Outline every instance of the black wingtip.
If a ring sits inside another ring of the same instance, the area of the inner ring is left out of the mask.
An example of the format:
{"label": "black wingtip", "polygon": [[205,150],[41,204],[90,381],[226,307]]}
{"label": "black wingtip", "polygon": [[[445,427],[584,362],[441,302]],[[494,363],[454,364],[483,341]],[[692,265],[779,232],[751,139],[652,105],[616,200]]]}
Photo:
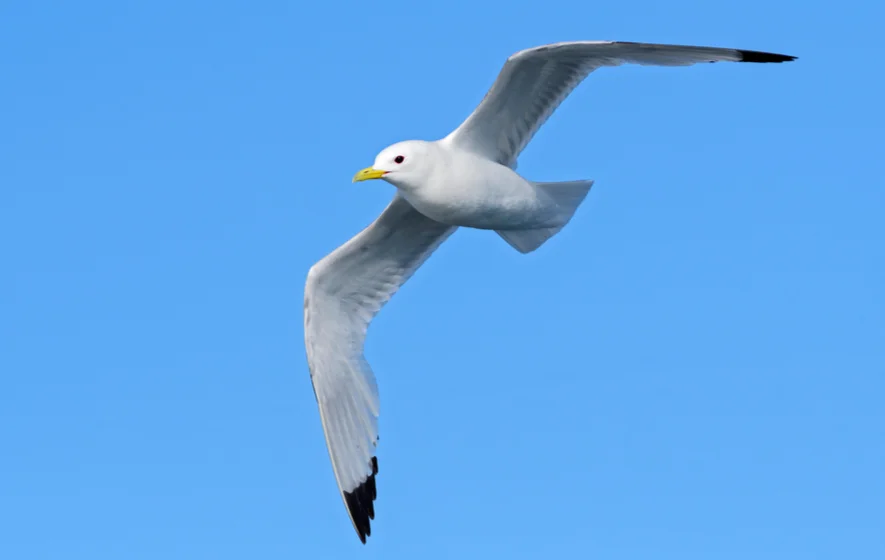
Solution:
{"label": "black wingtip", "polygon": [[375,515],[373,503],[377,496],[375,477],[378,472],[377,458],[373,457],[371,461],[372,473],[360,485],[350,492],[343,492],[345,502],[348,509],[358,535],[362,543],[366,545],[367,537],[371,536],[371,529],[370,520],[373,520]]}
{"label": "black wingtip", "polygon": [[798,57],[792,56],[758,51],[742,50],[738,50],[742,57],[740,62],[761,63],[781,63],[795,60]]}

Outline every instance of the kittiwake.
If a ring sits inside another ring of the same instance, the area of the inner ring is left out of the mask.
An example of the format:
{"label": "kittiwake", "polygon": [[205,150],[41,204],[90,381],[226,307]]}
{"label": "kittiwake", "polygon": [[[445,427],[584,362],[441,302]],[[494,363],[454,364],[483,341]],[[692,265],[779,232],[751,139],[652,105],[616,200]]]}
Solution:
{"label": "kittiwake", "polygon": [[355,174],[353,182],[380,178],[398,189],[392,201],[373,223],[310,268],[306,280],[304,304],[304,328],[308,364],[334,475],[354,528],[363,544],[371,533],[370,521],[375,517],[379,399],[375,378],[363,352],[367,328],[374,316],[419,267],[460,226],[494,231],[521,254],[536,250],[568,223],[594,183],[590,180],[549,183],[529,181],[516,173],[517,158],[537,131],[578,84],[597,68],[626,64],[673,66],[722,61],[764,63],[779,63],[794,60],[793,56],[737,49],[609,41],[558,42],[517,52],[507,59],[495,82],[473,113],[449,135],[436,141],[415,140],[396,143],[380,152],[371,166]]}

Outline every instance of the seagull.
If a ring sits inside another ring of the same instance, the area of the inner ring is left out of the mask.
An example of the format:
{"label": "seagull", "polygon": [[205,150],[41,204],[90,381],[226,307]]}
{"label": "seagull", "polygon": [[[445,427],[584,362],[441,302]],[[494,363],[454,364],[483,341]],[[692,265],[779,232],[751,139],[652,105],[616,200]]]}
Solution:
{"label": "seagull", "polygon": [[353,182],[381,179],[397,187],[393,199],[374,222],[311,267],[307,275],[304,302],[304,326],[307,361],[334,475],[353,527],[363,545],[371,534],[370,520],[375,518],[379,397],[375,377],[363,353],[368,324],[397,291],[447,238],[460,227],[491,230],[523,255],[537,249],[568,223],[594,183],[590,180],[547,183],[527,180],[516,172],[518,155],[565,98],[595,69],[626,64],[678,66],[717,62],[779,63],[795,60],[794,56],[738,49],[611,41],[575,41],[544,45],[516,52],[507,59],[490,89],[474,111],[452,133],[436,141],[409,140],[391,145],[378,153],[373,165],[356,173]]}

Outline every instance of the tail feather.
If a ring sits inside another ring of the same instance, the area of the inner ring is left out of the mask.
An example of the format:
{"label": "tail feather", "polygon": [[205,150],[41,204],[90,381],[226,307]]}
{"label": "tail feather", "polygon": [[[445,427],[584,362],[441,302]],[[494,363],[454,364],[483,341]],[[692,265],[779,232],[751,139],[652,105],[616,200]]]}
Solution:
{"label": "tail feather", "polygon": [[594,182],[590,180],[544,183],[534,183],[535,186],[541,189],[555,201],[562,211],[562,222],[558,227],[524,230],[498,230],[497,232],[504,240],[518,251],[525,254],[534,251],[561,230],[570,220],[587,195]]}

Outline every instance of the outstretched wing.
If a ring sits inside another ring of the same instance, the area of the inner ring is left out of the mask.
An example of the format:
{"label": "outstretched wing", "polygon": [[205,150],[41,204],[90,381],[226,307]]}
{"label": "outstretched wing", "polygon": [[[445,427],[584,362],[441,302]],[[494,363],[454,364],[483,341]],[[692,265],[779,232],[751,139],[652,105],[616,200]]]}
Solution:
{"label": "outstretched wing", "polygon": [[722,61],[766,63],[792,61],[794,56],[736,49],[626,42],[585,41],[556,43],[520,51],[508,58],[494,83],[480,104],[466,120],[444,140],[459,148],[474,152],[505,165],[513,166],[517,157],[538,130],[571,92],[593,71],[601,67],[633,63],[642,65],[679,66]]}
{"label": "outstretched wing", "polygon": [[317,263],[309,270],[305,288],[305,341],[310,372],[335,477],[352,522],[362,542],[371,534],[370,520],[374,518],[375,478],[378,468],[375,452],[378,436],[379,397],[374,376],[364,357],[363,350],[367,328],[372,318],[444,240],[458,228],[436,222],[422,215],[400,196],[396,197],[371,225]]}

